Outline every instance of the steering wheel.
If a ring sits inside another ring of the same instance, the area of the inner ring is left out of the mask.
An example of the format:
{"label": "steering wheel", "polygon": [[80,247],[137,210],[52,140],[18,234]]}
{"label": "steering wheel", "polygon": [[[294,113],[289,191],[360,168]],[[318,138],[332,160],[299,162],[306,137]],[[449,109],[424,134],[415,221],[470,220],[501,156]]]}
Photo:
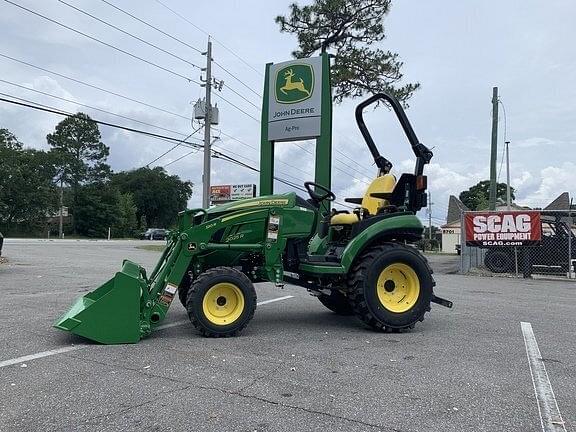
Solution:
{"label": "steering wheel", "polygon": [[[333,201],[337,198],[334,193],[325,187],[321,185],[314,182],[307,181],[303,184],[306,190],[310,196],[312,200],[319,203],[325,200],[329,201]],[[323,196],[317,193],[311,188],[314,187],[326,193]]]}

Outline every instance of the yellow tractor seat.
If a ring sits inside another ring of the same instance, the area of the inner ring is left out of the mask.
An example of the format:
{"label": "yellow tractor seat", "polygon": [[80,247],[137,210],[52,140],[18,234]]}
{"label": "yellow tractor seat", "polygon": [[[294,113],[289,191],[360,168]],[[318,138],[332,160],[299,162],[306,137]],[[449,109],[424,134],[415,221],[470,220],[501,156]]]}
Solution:
{"label": "yellow tractor seat", "polygon": [[356,213],[339,213],[331,217],[330,222],[331,225],[347,225],[357,223],[360,219],[359,220],[359,215]]}
{"label": "yellow tractor seat", "polygon": [[[345,199],[349,202],[356,202],[360,204],[360,207],[370,215],[376,215],[379,209],[387,204],[387,200],[372,197],[371,193],[391,193],[394,189],[396,182],[396,178],[392,174],[387,174],[378,177],[371,182],[362,199]],[[360,214],[363,212],[356,212],[352,213],[339,213],[333,216],[330,221],[330,225],[347,225],[356,223],[360,221]]]}

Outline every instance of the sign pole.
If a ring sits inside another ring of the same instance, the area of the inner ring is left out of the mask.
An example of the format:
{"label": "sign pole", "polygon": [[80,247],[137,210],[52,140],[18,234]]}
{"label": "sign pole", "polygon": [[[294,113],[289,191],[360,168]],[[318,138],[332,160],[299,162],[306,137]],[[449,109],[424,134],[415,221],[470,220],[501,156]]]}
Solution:
{"label": "sign pole", "polygon": [[[320,136],[316,139],[315,182],[329,189],[331,188],[331,172],[332,150],[332,100],[330,76],[330,61],[328,53],[324,52],[321,54],[322,62],[322,90]],[[321,205],[321,214],[330,212],[330,203],[324,200]]]}
{"label": "sign pole", "polygon": [[261,140],[260,163],[260,196],[269,195],[273,194],[274,170],[274,141],[268,141],[268,134],[269,108],[270,87],[269,83],[270,75],[271,62],[266,65],[264,85],[261,124]]}

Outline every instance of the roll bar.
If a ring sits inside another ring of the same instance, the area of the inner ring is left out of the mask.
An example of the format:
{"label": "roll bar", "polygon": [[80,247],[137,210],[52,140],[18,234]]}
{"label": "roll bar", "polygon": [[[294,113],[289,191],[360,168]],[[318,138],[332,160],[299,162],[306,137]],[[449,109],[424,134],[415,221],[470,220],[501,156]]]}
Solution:
{"label": "roll bar", "polygon": [[415,175],[418,176],[423,174],[423,169],[425,164],[429,163],[433,155],[432,151],[418,141],[417,137],[402,107],[396,98],[386,93],[379,93],[372,96],[358,105],[355,110],[355,115],[356,121],[376,164],[381,171],[386,174],[392,169],[392,163],[380,154],[364,121],[363,114],[363,110],[368,106],[376,102],[383,100],[387,102],[393,109],[409,141],[416,158]]}

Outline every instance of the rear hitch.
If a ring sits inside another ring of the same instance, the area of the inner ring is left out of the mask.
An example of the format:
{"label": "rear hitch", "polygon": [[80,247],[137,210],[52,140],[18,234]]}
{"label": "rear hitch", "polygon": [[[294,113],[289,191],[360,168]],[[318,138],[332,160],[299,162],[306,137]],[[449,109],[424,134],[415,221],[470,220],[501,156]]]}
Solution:
{"label": "rear hitch", "polygon": [[435,295],[433,295],[431,301],[432,302],[443,306],[448,308],[452,308],[453,307],[453,303],[450,301],[442,298]]}

